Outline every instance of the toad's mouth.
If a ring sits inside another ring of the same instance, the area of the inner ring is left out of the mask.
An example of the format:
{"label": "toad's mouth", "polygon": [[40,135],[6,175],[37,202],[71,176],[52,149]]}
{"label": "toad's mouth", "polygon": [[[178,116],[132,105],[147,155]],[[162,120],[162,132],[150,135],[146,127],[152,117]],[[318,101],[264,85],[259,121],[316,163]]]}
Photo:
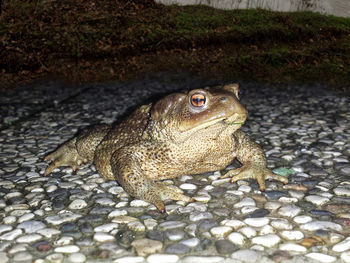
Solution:
{"label": "toad's mouth", "polygon": [[246,117],[245,115],[234,115],[236,116],[231,116],[227,118],[225,118],[220,121],[222,124],[229,125],[243,125],[245,123]]}

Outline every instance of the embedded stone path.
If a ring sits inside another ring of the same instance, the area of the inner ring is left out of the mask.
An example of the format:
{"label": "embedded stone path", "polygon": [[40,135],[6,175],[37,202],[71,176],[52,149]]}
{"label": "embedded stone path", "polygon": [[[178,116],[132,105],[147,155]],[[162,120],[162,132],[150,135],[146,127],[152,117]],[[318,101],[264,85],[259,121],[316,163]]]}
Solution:
{"label": "embedded stone path", "polygon": [[[149,78],[114,85],[94,86],[75,89],[56,82],[48,82],[34,86],[21,88],[10,94],[0,94],[0,263],[11,262],[114,262],[118,263],[159,262],[199,262],[203,263],[236,262],[350,262],[350,97],[338,94],[318,86],[292,86],[281,89],[270,88],[255,84],[240,84],[245,93],[242,101],[249,110],[249,119],[242,129],[263,146],[266,153],[269,167],[281,171],[294,171],[289,177],[290,184],[286,185],[273,181],[267,182],[267,192],[259,192],[256,181],[240,181],[232,185],[227,179],[218,179],[223,170],[204,175],[188,176],[166,182],[178,186],[198,201],[185,206],[180,202],[169,202],[166,207],[168,215],[159,214],[153,205],[143,201],[132,199],[115,181],[104,181],[98,174],[94,166],[87,164],[74,173],[71,168],[61,167],[48,177],[41,176],[47,165],[42,158],[85,126],[100,122],[110,123],[119,119],[143,102],[158,98],[175,90],[198,88],[215,82],[181,75]],[[232,169],[235,163],[226,169]]]}

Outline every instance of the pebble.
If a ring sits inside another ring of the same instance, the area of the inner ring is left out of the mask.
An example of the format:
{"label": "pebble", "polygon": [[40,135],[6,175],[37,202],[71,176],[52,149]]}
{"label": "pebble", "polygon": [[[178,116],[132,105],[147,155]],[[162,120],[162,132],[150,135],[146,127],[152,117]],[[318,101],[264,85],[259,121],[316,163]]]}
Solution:
{"label": "pebble", "polygon": [[160,230],[167,230],[177,228],[182,228],[186,226],[186,223],[181,221],[167,221],[165,222],[164,222],[160,224],[159,225]]}
{"label": "pebble", "polygon": [[84,254],[80,253],[73,253],[68,256],[68,261],[74,263],[81,263],[85,262],[87,258],[86,257]]}
{"label": "pebble", "polygon": [[238,247],[234,245],[234,244],[227,240],[221,239],[223,240],[218,240],[215,242],[215,246],[218,253],[221,254],[230,254],[237,250],[238,248]]}
{"label": "pebble", "polygon": [[188,239],[180,241],[180,243],[185,245],[189,247],[196,247],[200,242],[201,241],[197,238],[192,238]]}
{"label": "pebble", "polygon": [[15,239],[23,233],[24,232],[20,229],[14,229],[14,230],[7,232],[1,235],[0,236],[0,240],[2,240],[11,241]]}
{"label": "pebble", "polygon": [[304,238],[304,234],[300,231],[296,230],[285,230],[280,233],[281,236],[288,240],[299,240],[303,238]]}
{"label": "pebble", "polygon": [[102,225],[101,225],[94,228],[94,232],[103,232],[108,233],[112,231],[113,230],[118,229],[119,225],[120,224],[114,223],[110,223]]}
{"label": "pebble", "polygon": [[167,254],[154,254],[147,257],[147,262],[150,263],[160,263],[158,262],[167,263],[174,263],[178,261],[179,260],[179,256],[175,255]]}
{"label": "pebble", "polygon": [[268,235],[259,236],[255,237],[251,240],[253,244],[256,244],[261,245],[265,247],[269,247],[269,248],[274,246],[278,244],[281,240],[281,239],[278,235],[274,234],[266,234]]}
{"label": "pebble", "polygon": [[278,213],[279,215],[292,218],[296,216],[300,213],[301,213],[301,208],[297,206],[292,204],[293,205],[285,205],[281,207],[278,209]]}
{"label": "pebble", "polygon": [[297,252],[305,252],[308,250],[303,246],[298,244],[292,243],[282,243],[284,244],[280,244],[279,249],[284,251]]}
{"label": "pebble", "polygon": [[292,224],[286,219],[282,219],[284,218],[280,219],[275,219],[271,221],[271,226],[275,228],[275,229],[282,230],[288,230],[293,228]]}
{"label": "pebble", "polygon": [[4,232],[7,232],[13,229],[14,228],[10,225],[2,224],[0,226],[0,234]]}
{"label": "pebble", "polygon": [[140,239],[134,240],[131,244],[135,249],[137,254],[140,256],[145,256],[151,254],[159,253],[162,250],[163,246],[162,242],[155,240],[149,239],[143,238],[145,239]]}
{"label": "pebble", "polygon": [[350,251],[346,251],[342,253],[341,256],[341,260],[345,262],[345,263],[349,263],[350,261]]}
{"label": "pebble", "polygon": [[82,215],[73,213],[69,211],[64,211],[64,212],[57,214],[59,215],[49,216],[44,219],[48,222],[47,223],[54,225],[58,225],[62,224],[66,222],[71,222],[75,221],[81,217],[82,217]]}
{"label": "pebble", "polygon": [[135,199],[137,200],[133,200],[130,202],[130,206],[133,207],[146,207],[150,206],[150,203],[143,200]]}
{"label": "pebble", "polygon": [[318,253],[312,252],[314,253],[310,253],[306,254],[306,257],[308,257],[312,259],[316,260],[320,262],[329,263],[334,262],[336,261],[336,257],[328,255],[322,253]]}
{"label": "pebble", "polygon": [[181,243],[175,243],[170,245],[165,249],[166,254],[167,253],[172,254],[185,254],[189,252],[191,248]]}
{"label": "pebble", "polygon": [[210,229],[210,233],[214,236],[218,238],[220,237],[224,237],[228,235],[231,231],[232,233],[232,228],[227,226],[217,226],[219,227],[214,227]]}
{"label": "pebble", "polygon": [[299,215],[301,216],[297,216],[293,218],[293,221],[299,224],[304,224],[312,221],[312,217],[305,215]]}
{"label": "pebble", "polygon": [[223,257],[213,256],[188,256],[186,257],[181,259],[181,263],[193,263],[197,262],[204,263],[215,263],[224,262],[224,258]]}
{"label": "pebble", "polygon": [[119,258],[113,261],[115,263],[139,263],[144,262],[144,258],[142,257],[134,256],[136,257],[132,256],[127,257]]}
{"label": "pebble", "polygon": [[256,236],[257,234],[256,230],[254,228],[250,227],[246,226],[248,227],[239,228],[241,229],[237,230],[248,238],[250,238]]}
{"label": "pebble", "polygon": [[38,234],[32,233],[34,234],[29,234],[21,236],[16,239],[16,242],[21,243],[32,243],[37,241],[43,238],[42,237],[42,236]]}
{"label": "pebble", "polygon": [[232,242],[232,243],[237,245],[239,246],[243,246],[245,244],[246,240],[246,239],[242,234],[235,232],[232,233],[227,236],[228,240]]}
{"label": "pebble", "polygon": [[300,227],[302,230],[313,231],[320,230],[318,229],[328,230],[328,229],[341,232],[342,230],[342,226],[336,223],[331,222],[327,221],[313,221],[301,225]]}
{"label": "pebble", "polygon": [[250,206],[255,207],[256,205],[255,201],[253,201],[255,200],[249,197],[246,197],[244,198],[239,202],[234,205],[235,208],[241,208],[245,206]]}
{"label": "pebble", "polygon": [[257,218],[248,218],[244,220],[244,223],[247,225],[254,227],[261,227],[267,225],[269,222],[270,221],[269,218],[265,217],[261,217]]}
{"label": "pebble", "polygon": [[27,262],[32,261],[33,257],[29,252],[19,252],[14,255],[13,260],[15,262]]}
{"label": "pebble", "polygon": [[347,238],[341,242],[333,246],[332,250],[336,252],[343,252],[347,250],[350,250],[350,237]]}
{"label": "pebble", "polygon": [[350,197],[350,188],[341,187],[341,186],[339,187],[335,187],[337,188],[333,189],[334,193],[339,196],[343,196]]}
{"label": "pebble", "polygon": [[106,233],[100,232],[96,232],[93,237],[93,238],[95,241],[103,243],[104,242],[108,242],[116,240],[114,239],[116,238],[112,235]]}
{"label": "pebble", "polygon": [[260,262],[260,259],[262,255],[262,253],[258,251],[250,249],[245,249],[243,250],[239,250],[233,253],[232,252],[231,258],[238,260],[242,262],[252,263],[256,262]]}
{"label": "pebble", "polygon": [[310,195],[305,197],[305,200],[314,204],[318,206],[321,206],[325,204],[330,201],[329,198],[324,197],[317,195]]}
{"label": "pebble", "polygon": [[80,199],[76,199],[74,200],[70,203],[68,207],[69,207],[69,209],[75,210],[79,210],[84,208],[87,207],[87,204],[85,200]]}
{"label": "pebble", "polygon": [[239,220],[233,219],[229,220],[231,219],[225,219],[219,223],[222,225],[227,226],[233,228],[235,230],[236,230],[244,226],[245,226],[247,225],[243,222]]}
{"label": "pebble", "polygon": [[55,263],[59,263],[63,262],[64,258],[63,254],[58,253],[54,253],[49,255],[45,258],[48,262],[52,263],[50,262]]}
{"label": "pebble", "polygon": [[78,246],[74,245],[67,245],[65,246],[57,247],[53,250],[57,253],[65,253],[69,254],[79,252],[80,250],[80,248]]}
{"label": "pebble", "polygon": [[209,212],[194,212],[190,214],[189,219],[190,221],[195,222],[206,219],[212,219],[213,217],[213,215]]}

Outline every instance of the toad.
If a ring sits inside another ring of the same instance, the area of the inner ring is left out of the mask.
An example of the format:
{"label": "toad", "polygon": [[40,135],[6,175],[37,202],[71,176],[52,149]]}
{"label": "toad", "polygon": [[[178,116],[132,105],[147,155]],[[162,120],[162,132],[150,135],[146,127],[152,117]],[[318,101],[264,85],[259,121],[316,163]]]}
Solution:
{"label": "toad", "polygon": [[191,197],[187,196],[177,187],[165,185],[161,180],[175,178],[185,174],[190,175],[221,170],[228,166],[236,157],[242,166],[229,171],[220,178],[230,178],[231,183],[244,179],[252,178],[257,180],[260,190],[265,191],[265,179],[273,179],[284,183],[288,182],[287,178],[274,173],[266,167],[266,159],[263,151],[259,145],[251,140],[246,134],[239,129],[247,119],[247,111],[239,99],[239,89],[237,83],[228,85],[201,89],[195,89],[188,92],[170,94],[154,104],[151,103],[140,107],[120,124],[114,126],[105,124],[94,126],[85,130],[64,144],[52,153],[45,157],[45,161],[51,162],[44,174],[48,175],[56,168],[60,166],[70,166],[75,170],[83,163],[92,161],[100,175],[107,180],[115,180],[133,197],[147,201],[155,205],[160,212],[165,212],[165,207],[163,201],[168,199],[189,202],[195,201]]}

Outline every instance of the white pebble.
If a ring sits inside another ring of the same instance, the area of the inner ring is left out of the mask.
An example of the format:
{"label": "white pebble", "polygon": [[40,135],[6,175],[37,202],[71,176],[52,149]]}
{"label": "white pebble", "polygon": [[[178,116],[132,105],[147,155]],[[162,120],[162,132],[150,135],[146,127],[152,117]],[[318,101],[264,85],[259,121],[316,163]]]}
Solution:
{"label": "white pebble", "polygon": [[158,224],[156,220],[152,218],[148,218],[150,219],[145,219],[144,222],[143,222],[147,230],[153,230]]}
{"label": "white pebble", "polygon": [[263,235],[276,233],[276,231],[273,227],[269,225],[266,225],[262,227],[259,232],[259,235]]}
{"label": "white pebble", "polygon": [[3,218],[3,223],[6,224],[12,224],[16,222],[17,218],[14,216],[8,216]]}
{"label": "white pebble", "polygon": [[270,221],[269,218],[265,217],[261,217],[257,218],[246,218],[244,221],[244,223],[250,226],[257,227],[261,227],[267,225],[269,222]]}
{"label": "white pebble", "polygon": [[112,235],[101,232],[97,232],[96,234],[95,232],[93,239],[98,242],[104,242],[115,241],[115,237]]}
{"label": "white pebble", "polygon": [[62,263],[64,259],[64,256],[62,254],[58,253],[55,253],[48,255],[45,259],[49,262]]}
{"label": "white pebble", "polygon": [[121,216],[127,215],[127,211],[123,209],[121,210],[122,209],[117,209],[113,211],[108,214],[108,216],[109,218]]}
{"label": "white pebble", "polygon": [[251,262],[251,263],[255,262],[259,262],[262,255],[263,254],[259,251],[254,250],[250,249],[247,249],[243,250],[239,250],[235,252],[230,257],[236,260],[239,260],[239,262]]}
{"label": "white pebble", "polygon": [[7,232],[13,229],[14,228],[10,225],[2,224],[0,224],[0,234],[4,232]]}
{"label": "white pebble", "polygon": [[109,223],[107,224],[101,225],[94,228],[94,232],[103,232],[108,233],[113,230],[118,228],[119,226],[119,224],[115,223]]}
{"label": "white pebble", "polygon": [[0,252],[0,263],[6,263],[10,260],[9,259],[6,254],[5,252]]}
{"label": "white pebble", "polygon": [[252,188],[248,185],[242,185],[236,190],[241,191],[245,193],[248,193],[252,191]]}
{"label": "white pebble", "polygon": [[66,245],[68,246],[63,246],[55,248],[54,251],[57,253],[67,253],[67,254],[79,252],[80,248],[78,246],[74,245]]}
{"label": "white pebble", "polygon": [[268,234],[266,235],[254,237],[252,240],[252,243],[264,246],[265,247],[272,247],[276,245],[280,242],[281,238],[278,236],[274,234]]}
{"label": "white pebble", "polygon": [[330,201],[329,198],[324,197],[317,195],[309,195],[305,197],[305,200],[319,206],[321,206],[325,204]]}
{"label": "white pebble", "polygon": [[331,229],[332,230],[339,231],[339,232],[343,230],[341,225],[339,225],[339,224],[327,221],[313,221],[301,225],[300,228],[303,230],[311,231],[315,231],[320,229],[327,230]]}
{"label": "white pebble", "polygon": [[32,233],[34,234],[28,234],[17,238],[16,241],[16,242],[21,243],[32,243],[37,241],[43,238],[42,237],[42,236],[38,234]]}
{"label": "white pebble", "polygon": [[283,237],[288,240],[299,240],[303,238],[304,238],[304,234],[300,231],[296,230],[285,230],[280,233],[282,237]]}
{"label": "white pebble", "polygon": [[137,221],[138,219],[134,217],[122,215],[123,216],[117,216],[112,219],[112,222],[122,224],[127,224],[131,222]]}
{"label": "white pebble", "polygon": [[286,205],[279,208],[278,213],[279,215],[293,218],[294,217],[298,215],[301,211],[301,207],[300,209],[298,206],[291,204],[293,205]]}
{"label": "white pebble", "polygon": [[341,256],[342,261],[344,261],[346,263],[350,263],[350,251],[346,251],[342,253]]}
{"label": "white pebble", "polygon": [[85,208],[87,205],[86,201],[81,199],[77,199],[73,200],[69,205],[69,208],[73,210],[77,210]]}
{"label": "white pebble", "polygon": [[347,237],[346,239],[339,243],[333,246],[332,250],[336,252],[343,252],[347,250],[350,250],[350,237]]}
{"label": "white pebble", "polygon": [[272,220],[271,225],[273,227],[276,229],[281,230],[289,230],[293,228],[292,223],[291,225],[287,219],[274,219],[276,220]]}
{"label": "white pebble", "polygon": [[228,238],[228,240],[232,242],[232,243],[237,245],[239,246],[243,246],[246,241],[246,239],[242,234],[235,232],[230,234],[229,234],[227,238]]}
{"label": "white pebble", "polygon": [[36,216],[32,213],[27,213],[29,214],[25,214],[18,218],[18,223],[21,223],[25,221],[28,221],[34,218]]}
{"label": "white pebble", "polygon": [[245,206],[241,208],[241,213],[244,214],[249,214],[259,209],[258,207],[254,206]]}
{"label": "white pebble", "polygon": [[33,257],[30,253],[26,252],[20,252],[16,254],[15,254],[13,258],[13,261],[18,262],[31,262],[33,258]]}
{"label": "white pebble", "polygon": [[237,230],[248,238],[250,238],[256,236],[257,234],[256,230],[254,228],[250,227],[246,226],[248,227],[239,228],[241,229]]}
{"label": "white pebble", "polygon": [[235,208],[241,208],[245,206],[256,206],[256,204],[254,200],[255,199],[253,199],[249,197],[246,197],[244,198],[239,202],[234,205]]}
{"label": "white pebble", "polygon": [[176,255],[166,254],[154,254],[147,257],[147,262],[150,263],[160,263],[158,262],[167,263],[173,263],[178,261],[179,259],[180,258]]}
{"label": "white pebble", "polygon": [[336,257],[335,257],[321,253],[317,253],[313,252],[313,253],[306,254],[306,256],[312,259],[316,260],[320,262],[329,263],[334,262],[336,261]]}
{"label": "white pebble", "polygon": [[274,210],[272,211],[276,210],[281,207],[282,204],[280,202],[276,201],[269,201],[265,203],[264,208],[270,210]]}
{"label": "white pebble", "polygon": [[305,252],[308,250],[305,247],[298,244],[292,243],[284,243],[283,245],[282,243],[279,247],[280,250],[295,252]]}
{"label": "white pebble", "polygon": [[232,232],[232,228],[227,226],[217,226],[219,227],[215,227],[211,228],[210,233],[216,237],[224,237],[230,233]]}
{"label": "white pebble", "polygon": [[56,215],[46,217],[45,220],[50,224],[55,225],[59,225],[66,222],[71,222],[75,221],[81,217],[82,217],[82,215],[73,213],[69,211],[62,211],[62,212]]}
{"label": "white pebble", "polygon": [[142,257],[138,257],[134,256],[136,257],[129,256],[131,257],[127,257],[119,258],[113,261],[113,263],[137,263],[144,262],[144,258]]}
{"label": "white pebble", "polygon": [[181,263],[198,263],[196,262],[205,263],[217,263],[225,261],[223,257],[211,256],[187,256],[181,260]]}
{"label": "white pebble", "polygon": [[82,263],[86,261],[86,256],[84,254],[80,253],[73,253],[69,255],[68,260],[73,263]]}
{"label": "white pebble", "polygon": [[137,232],[144,231],[146,230],[146,227],[139,221],[135,221],[133,222],[129,222],[127,225],[130,229]]}
{"label": "white pebble", "polygon": [[185,245],[189,247],[196,247],[200,242],[201,241],[197,238],[192,238],[188,239],[180,241],[180,243]]}
{"label": "white pebble", "polygon": [[235,230],[236,230],[244,226],[245,226],[247,225],[243,222],[239,220],[235,219],[225,219],[220,222],[221,225],[228,226],[234,229]]}
{"label": "white pebble", "polygon": [[109,198],[99,198],[95,200],[95,204],[98,204],[102,206],[115,206],[116,203],[112,200]]}
{"label": "white pebble", "polygon": [[345,196],[350,197],[350,188],[341,187],[337,187],[333,190],[336,195],[341,196]]}
{"label": "white pebble", "polygon": [[284,197],[280,197],[278,200],[279,202],[287,204],[285,203],[297,203],[298,201],[298,199],[294,197],[288,197],[282,196]]}
{"label": "white pebble", "polygon": [[62,236],[62,237],[55,241],[54,244],[57,246],[62,246],[71,244],[73,241],[73,237],[69,236]]}
{"label": "white pebble", "polygon": [[197,188],[197,186],[193,184],[189,183],[183,183],[185,184],[181,184],[179,187],[180,189],[185,190],[196,190]]}
{"label": "white pebble", "polygon": [[209,195],[199,195],[192,197],[197,201],[203,203],[207,203],[211,200],[211,196]]}
{"label": "white pebble", "polygon": [[22,234],[24,232],[20,229],[15,229],[11,231],[1,235],[0,238],[0,240],[12,241],[13,240]]}
{"label": "white pebble", "polygon": [[47,238],[51,238],[52,236],[57,235],[61,233],[59,230],[52,228],[43,228],[45,229],[41,229],[37,231],[37,233]]}
{"label": "white pebble", "polygon": [[299,215],[301,216],[297,216],[293,218],[294,222],[298,223],[299,224],[304,224],[312,221],[312,217],[305,215]]}
{"label": "white pebble", "polygon": [[130,206],[135,207],[146,207],[150,206],[150,203],[143,200],[141,200],[135,199],[137,200],[133,200],[130,202]]}

